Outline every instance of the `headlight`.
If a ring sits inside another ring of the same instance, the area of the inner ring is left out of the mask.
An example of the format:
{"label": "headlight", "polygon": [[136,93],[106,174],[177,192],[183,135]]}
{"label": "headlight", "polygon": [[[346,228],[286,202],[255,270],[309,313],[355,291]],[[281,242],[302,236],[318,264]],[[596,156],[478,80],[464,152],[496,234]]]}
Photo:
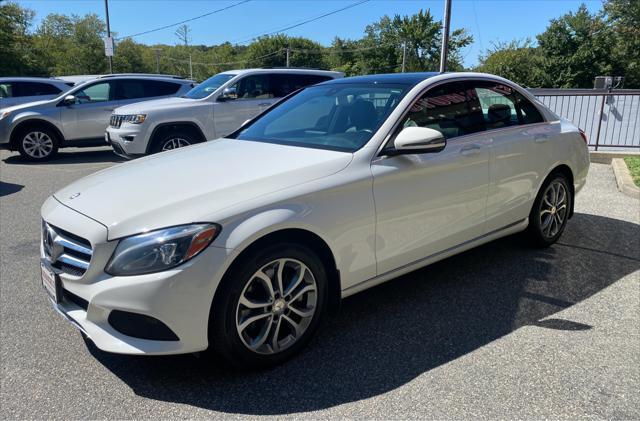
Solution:
{"label": "headlight", "polygon": [[136,114],[132,115],[124,115],[123,118],[123,122],[126,122],[132,124],[140,124],[144,122],[146,118],[146,114]]}
{"label": "headlight", "polygon": [[137,275],[162,271],[175,267],[191,259],[207,247],[219,233],[221,229],[218,224],[195,224],[168,228],[137,235],[125,238],[120,241],[105,269],[107,273],[118,276],[124,276]]}
{"label": "headlight", "polygon": [[11,111],[1,111],[0,109],[0,120],[1,120],[10,115],[11,113]]}

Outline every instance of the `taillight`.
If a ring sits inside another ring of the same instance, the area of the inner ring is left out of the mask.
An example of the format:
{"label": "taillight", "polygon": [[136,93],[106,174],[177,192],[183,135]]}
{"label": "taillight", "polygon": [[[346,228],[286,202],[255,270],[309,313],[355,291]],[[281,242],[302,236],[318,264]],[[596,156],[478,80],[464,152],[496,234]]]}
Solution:
{"label": "taillight", "polygon": [[588,145],[588,140],[585,131],[581,129],[579,129],[579,132],[582,138],[586,145]]}

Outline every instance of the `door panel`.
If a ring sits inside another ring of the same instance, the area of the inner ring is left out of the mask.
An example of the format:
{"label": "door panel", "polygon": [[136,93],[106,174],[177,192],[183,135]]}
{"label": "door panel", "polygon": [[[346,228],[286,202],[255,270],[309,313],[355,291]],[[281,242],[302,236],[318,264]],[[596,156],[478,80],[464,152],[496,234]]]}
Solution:
{"label": "door panel", "polygon": [[489,157],[490,145],[483,130],[483,124],[479,120],[477,98],[467,95],[464,84],[451,83],[433,88],[413,105],[407,117],[402,123],[402,127],[415,126],[428,127],[440,131],[447,139],[447,145],[443,151],[436,153],[414,154],[377,158],[372,162],[373,188],[377,216],[376,251],[379,274],[401,267],[483,235],[489,177]]}
{"label": "door panel", "polygon": [[113,99],[113,95],[112,82],[98,82],[74,93],[76,97],[76,103],[68,106],[61,106],[61,115],[64,134],[67,140],[103,138],[110,117],[113,110],[118,107],[119,102]]}

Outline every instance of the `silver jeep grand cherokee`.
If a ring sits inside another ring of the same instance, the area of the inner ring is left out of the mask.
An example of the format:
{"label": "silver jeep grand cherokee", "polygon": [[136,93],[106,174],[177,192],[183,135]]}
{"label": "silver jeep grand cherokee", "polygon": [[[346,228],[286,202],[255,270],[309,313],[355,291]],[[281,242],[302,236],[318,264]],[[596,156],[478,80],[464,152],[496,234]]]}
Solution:
{"label": "silver jeep grand cherokee", "polygon": [[107,75],[81,84],[53,99],[29,103],[0,109],[0,147],[19,151],[23,158],[33,161],[41,161],[49,159],[55,155],[60,147],[104,145],[104,133],[113,110],[117,107],[148,99],[182,95],[195,86],[195,82],[177,77],[163,76]]}

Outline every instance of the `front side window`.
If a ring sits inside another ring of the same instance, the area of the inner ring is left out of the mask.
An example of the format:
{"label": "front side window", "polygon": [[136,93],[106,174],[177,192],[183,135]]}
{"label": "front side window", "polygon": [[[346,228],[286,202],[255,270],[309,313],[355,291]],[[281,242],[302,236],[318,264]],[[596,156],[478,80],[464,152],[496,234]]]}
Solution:
{"label": "front side window", "polygon": [[341,84],[315,86],[307,88],[285,101],[272,108],[261,117],[235,135],[235,139],[353,152],[365,145],[410,88],[404,85]]}
{"label": "front side window", "polygon": [[0,98],[8,98],[13,96],[12,89],[12,84],[10,83],[0,83]]}
{"label": "front side window", "polygon": [[484,121],[477,96],[467,90],[463,82],[454,82],[437,86],[431,89],[420,98],[411,108],[403,123],[404,127],[414,126],[431,128],[440,132],[447,139],[469,134],[484,130]]}
{"label": "front side window", "polygon": [[187,92],[184,96],[185,98],[198,99],[204,98],[210,95],[227,82],[231,79],[237,75],[233,74],[223,73],[225,74],[217,74],[206,80],[200,84],[196,86]]}
{"label": "front side window", "polygon": [[80,104],[101,102],[110,101],[111,85],[108,81],[91,85],[84,88],[75,92],[74,95],[76,98],[76,103]]}

